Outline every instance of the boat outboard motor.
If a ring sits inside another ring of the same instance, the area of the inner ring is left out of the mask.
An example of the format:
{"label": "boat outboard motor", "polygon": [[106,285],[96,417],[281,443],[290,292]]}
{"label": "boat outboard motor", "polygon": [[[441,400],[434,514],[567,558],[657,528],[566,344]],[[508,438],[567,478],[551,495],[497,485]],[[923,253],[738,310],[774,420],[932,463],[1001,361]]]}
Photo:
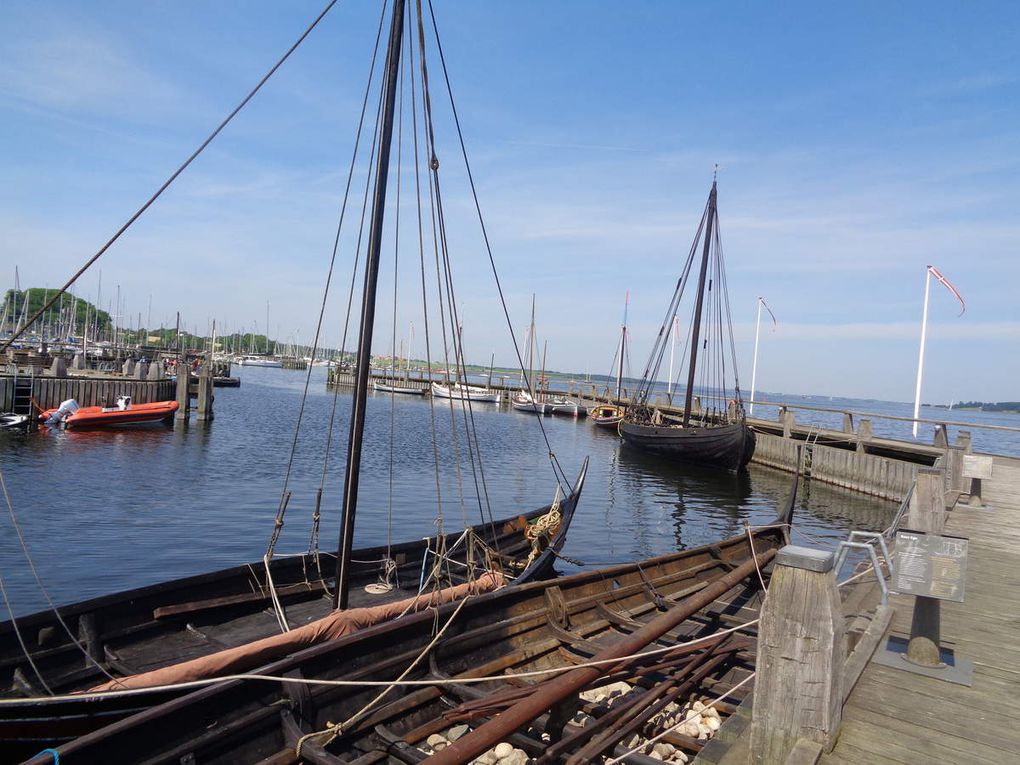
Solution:
{"label": "boat outboard motor", "polygon": [[69,399],[62,402],[56,411],[50,417],[45,424],[58,424],[68,417],[72,415],[81,408],[77,401],[73,399]]}
{"label": "boat outboard motor", "polygon": [[122,411],[129,409],[131,405],[131,396],[127,395],[122,395],[117,397],[116,402],[116,408]]}

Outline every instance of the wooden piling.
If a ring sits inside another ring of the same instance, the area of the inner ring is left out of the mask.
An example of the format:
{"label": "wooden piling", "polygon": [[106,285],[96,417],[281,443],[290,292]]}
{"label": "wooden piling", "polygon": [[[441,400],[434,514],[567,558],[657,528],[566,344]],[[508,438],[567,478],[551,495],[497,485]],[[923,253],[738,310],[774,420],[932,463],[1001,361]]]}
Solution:
{"label": "wooden piling", "polygon": [[870,419],[861,419],[859,424],[858,435],[857,451],[864,454],[867,450],[867,445],[873,438],[873,431],[872,424]]}
{"label": "wooden piling", "polygon": [[906,528],[918,532],[939,534],[943,530],[945,521],[944,486],[944,471],[940,468],[919,468],[917,472],[915,493],[904,524]]}
{"label": "wooden piling", "polygon": [[840,597],[837,589],[833,553],[788,545],[777,554],[767,598],[763,606],[758,631],[756,670],[750,737],[751,762],[757,765],[771,765],[785,762],[799,740],[807,739],[830,751],[840,725],[844,695],[843,668],[847,652]]}
{"label": "wooden piling", "polygon": [[179,364],[176,382],[176,399],[179,407],[175,415],[175,419],[180,420],[185,420],[189,417],[190,407],[189,374],[186,364]]}
{"label": "wooden piling", "polygon": [[783,438],[791,438],[793,428],[795,425],[795,416],[792,410],[782,407],[779,413],[779,421],[783,428]]}
{"label": "wooden piling", "polygon": [[952,509],[963,490],[963,459],[965,452],[963,446],[948,446],[945,455],[946,490],[945,499],[945,506],[947,510]]}
{"label": "wooden piling", "polygon": [[196,417],[198,421],[211,421],[214,419],[213,408],[213,384],[212,369],[210,365],[205,365],[199,375]]}

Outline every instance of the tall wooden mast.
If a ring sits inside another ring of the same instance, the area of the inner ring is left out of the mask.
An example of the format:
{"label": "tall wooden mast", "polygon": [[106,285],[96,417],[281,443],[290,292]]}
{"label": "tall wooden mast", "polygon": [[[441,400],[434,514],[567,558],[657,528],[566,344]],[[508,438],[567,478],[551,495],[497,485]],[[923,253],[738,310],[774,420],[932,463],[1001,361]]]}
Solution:
{"label": "tall wooden mast", "polygon": [[371,225],[367,254],[355,386],[349,432],[349,441],[343,497],[342,516],[333,603],[335,608],[346,608],[348,604],[348,573],[350,568],[360,472],[360,465],[371,355],[377,284],[383,228],[388,173],[404,21],[405,0],[394,0],[394,4],[386,64],[383,112],[372,209]]}
{"label": "tall wooden mast", "polygon": [[698,352],[700,339],[700,332],[706,279],[712,239],[714,222],[716,214],[716,182],[714,179],[708,201],[707,224],[705,230],[703,252],[699,275],[695,312],[693,322],[690,360],[683,418],[683,427],[688,426],[690,418]]}

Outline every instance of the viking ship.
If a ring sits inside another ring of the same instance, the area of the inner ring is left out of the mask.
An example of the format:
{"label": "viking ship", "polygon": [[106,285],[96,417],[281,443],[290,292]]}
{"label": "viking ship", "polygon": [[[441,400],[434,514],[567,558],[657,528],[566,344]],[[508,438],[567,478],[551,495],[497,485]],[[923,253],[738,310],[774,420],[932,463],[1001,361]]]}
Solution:
{"label": "viking ship", "polygon": [[[756,621],[775,554],[786,542],[797,491],[797,475],[775,521],[718,542],[667,555],[491,592],[383,624],[294,654],[250,673],[198,690],[58,747],[60,763],[130,760],[141,754],[151,763],[416,763],[467,763],[499,747],[545,763],[586,763],[607,756],[623,757],[653,733],[691,759],[705,743],[678,726],[693,698],[726,696],[726,703],[715,705],[724,719],[748,694],[755,653]],[[50,753],[30,759],[31,765],[50,765]],[[652,763],[639,753],[633,761]]]}
{"label": "viking ship", "polygon": [[[685,462],[695,463],[733,470],[743,469],[752,457],[756,441],[754,432],[748,427],[739,385],[717,211],[717,183],[714,179],[698,230],[643,375],[636,402],[629,407],[619,430],[626,444]],[[668,339],[692,273],[699,242],[703,244],[694,297],[686,362],[687,382],[683,412],[678,414],[654,407],[651,398]],[[728,402],[723,406],[695,406],[695,385],[715,400]],[[728,377],[732,373],[732,388]]]}
{"label": "viking ship", "polygon": [[[446,601],[506,583],[520,586],[550,572],[553,561],[563,542],[584,482],[587,460],[572,486],[548,445],[558,499],[537,512],[496,523],[488,497],[478,486],[484,479],[469,397],[447,402],[456,425],[447,437],[459,439],[465,452],[461,471],[474,471],[476,497],[460,495],[460,501],[476,501],[483,523],[459,533],[441,534],[431,540],[357,551],[353,547],[370,376],[371,355],[392,143],[397,133],[396,165],[401,157],[399,133],[394,127],[398,88],[406,74],[413,86],[415,66],[400,67],[406,0],[396,0],[380,85],[380,105],[369,164],[375,164],[364,193],[373,200],[363,224],[367,230],[360,324],[336,555],[323,555],[317,549],[322,485],[316,495],[313,516],[314,549],[294,559],[277,559],[273,554],[290,496],[285,482],[268,551],[262,562],[103,598],[0,624],[1,668],[7,698],[0,701],[0,759],[5,761],[80,734],[183,692],[178,681],[129,697],[111,693],[67,696],[63,691],[88,689],[105,680],[108,688],[124,687],[127,677],[154,671],[165,677],[202,675],[261,664],[306,645],[306,640],[330,640],[355,628],[394,616],[398,622]],[[439,180],[433,131],[430,123],[424,167],[435,207],[431,225],[446,233],[438,196]],[[452,347],[457,380],[466,377],[464,353],[457,320],[445,322],[444,353]],[[441,308],[451,320],[456,314],[448,250],[444,241],[435,259],[443,259],[444,280],[439,292]],[[444,460],[433,428],[437,483]],[[430,101],[422,100],[417,125],[431,120]],[[416,19],[423,57],[416,62],[424,67],[424,18]],[[351,177],[359,156],[357,148],[351,163]],[[431,351],[426,343],[427,364],[432,367]],[[418,85],[428,86],[423,72]]]}

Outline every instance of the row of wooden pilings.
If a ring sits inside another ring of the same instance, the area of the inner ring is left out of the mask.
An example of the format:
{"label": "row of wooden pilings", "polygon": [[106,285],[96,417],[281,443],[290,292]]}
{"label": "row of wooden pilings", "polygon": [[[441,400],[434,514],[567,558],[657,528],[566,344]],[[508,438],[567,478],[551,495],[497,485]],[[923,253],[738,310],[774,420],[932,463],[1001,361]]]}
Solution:
{"label": "row of wooden pilings", "polygon": [[[870,572],[865,573],[863,589],[845,599],[841,597],[835,553],[790,545],[779,550],[759,622],[753,704],[741,706],[742,719],[730,735],[745,736],[749,761],[755,765],[803,765],[816,762],[823,752],[831,750],[839,733],[844,703],[881,641],[892,617],[892,607],[879,598],[878,582]],[[980,480],[963,478],[963,449],[952,448],[936,468],[918,468],[916,481],[901,510],[901,527],[929,534],[942,533],[948,512],[962,494],[970,493],[971,501],[980,503]],[[918,596],[915,600],[907,657],[923,666],[937,666],[939,661],[939,600]],[[733,744],[720,738],[702,751],[698,762],[720,762]],[[877,602],[869,619],[856,618],[847,625],[846,601],[853,599],[858,607],[869,600]]]}

